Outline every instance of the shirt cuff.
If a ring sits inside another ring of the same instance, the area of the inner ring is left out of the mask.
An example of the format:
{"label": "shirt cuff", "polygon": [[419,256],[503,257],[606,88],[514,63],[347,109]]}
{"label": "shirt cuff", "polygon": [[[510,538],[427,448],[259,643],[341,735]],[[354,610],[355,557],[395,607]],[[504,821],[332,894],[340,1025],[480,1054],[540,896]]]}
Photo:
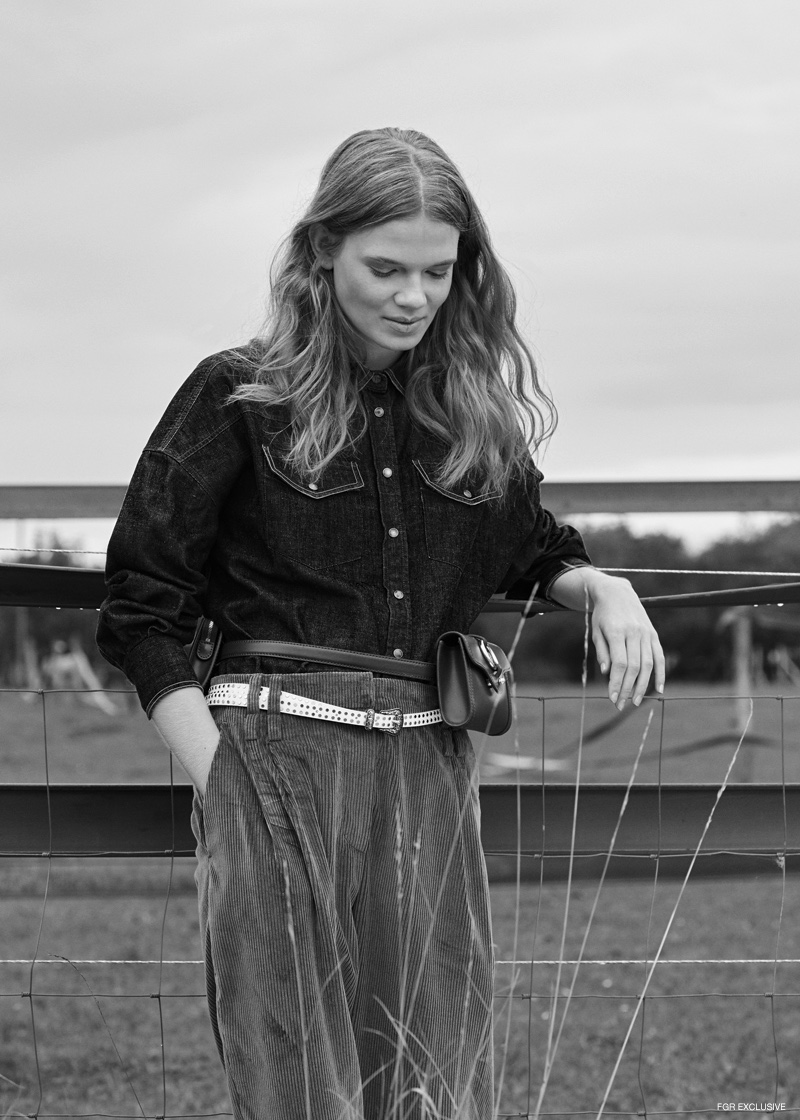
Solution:
{"label": "shirt cuff", "polygon": [[566,571],[583,567],[592,567],[591,563],[585,560],[578,558],[561,560],[558,570],[553,573],[536,596],[563,608],[563,605],[551,597],[550,592],[553,583]]}
{"label": "shirt cuff", "polygon": [[125,674],[136,689],[141,704],[149,718],[156,702],[169,692],[188,686],[201,687],[192,670],[185,647],[176,639],[158,635],[146,638],[130,650],[122,667]]}
{"label": "shirt cuff", "polygon": [[515,582],[505,594],[507,599],[516,600],[528,599],[535,592],[535,598],[544,600],[562,606],[549,596],[550,588],[557,578],[566,571],[575,568],[587,566],[592,567],[591,561],[584,556],[575,555],[570,557],[558,557],[546,561],[539,566],[535,580],[529,576]]}

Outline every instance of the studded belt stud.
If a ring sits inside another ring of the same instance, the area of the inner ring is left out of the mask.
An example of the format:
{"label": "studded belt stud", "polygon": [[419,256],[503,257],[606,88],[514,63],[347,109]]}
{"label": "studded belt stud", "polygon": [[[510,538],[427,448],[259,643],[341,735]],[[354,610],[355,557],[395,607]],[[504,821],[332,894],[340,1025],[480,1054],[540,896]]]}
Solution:
{"label": "studded belt stud", "polygon": [[[364,727],[368,730],[380,730],[390,734],[397,734],[402,728],[430,725],[442,722],[441,709],[407,713],[395,708],[382,711],[348,709],[287,692],[281,690],[279,707],[281,714],[288,714]],[[218,683],[211,686],[207,696],[208,706],[230,706],[247,707],[249,686],[246,682],[234,683]],[[268,704],[269,688],[265,686],[260,689],[258,700],[258,708],[266,711]]]}

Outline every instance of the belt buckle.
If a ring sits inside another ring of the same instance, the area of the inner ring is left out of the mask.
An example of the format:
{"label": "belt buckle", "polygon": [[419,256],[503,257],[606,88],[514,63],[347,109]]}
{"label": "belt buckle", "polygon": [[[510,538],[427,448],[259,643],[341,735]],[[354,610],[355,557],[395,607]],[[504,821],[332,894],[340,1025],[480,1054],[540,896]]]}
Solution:
{"label": "belt buckle", "polygon": [[390,735],[396,735],[403,727],[404,718],[401,709],[397,708],[384,710],[377,714],[384,716],[391,717],[392,721],[391,726],[378,729]]}

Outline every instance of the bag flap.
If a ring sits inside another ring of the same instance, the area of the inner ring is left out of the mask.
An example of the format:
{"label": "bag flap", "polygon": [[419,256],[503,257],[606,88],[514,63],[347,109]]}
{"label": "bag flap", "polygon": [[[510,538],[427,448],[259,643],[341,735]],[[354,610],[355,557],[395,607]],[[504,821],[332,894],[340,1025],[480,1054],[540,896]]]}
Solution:
{"label": "bag flap", "polygon": [[464,652],[474,666],[485,674],[491,679],[497,679],[506,674],[511,674],[511,666],[505,653],[500,646],[490,642],[481,636],[472,634],[465,634],[463,644]]}

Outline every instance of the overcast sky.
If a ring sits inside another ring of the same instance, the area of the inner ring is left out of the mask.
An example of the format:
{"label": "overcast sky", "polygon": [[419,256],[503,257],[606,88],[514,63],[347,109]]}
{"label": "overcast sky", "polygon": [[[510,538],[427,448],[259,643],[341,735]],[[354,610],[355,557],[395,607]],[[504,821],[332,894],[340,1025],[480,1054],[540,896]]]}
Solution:
{"label": "overcast sky", "polygon": [[520,293],[525,327],[562,416],[542,466],[550,479],[800,477],[800,406],[798,284],[800,269],[800,5],[794,0],[406,0],[402,5],[349,0],[0,0],[0,76],[3,117],[0,256],[5,344],[0,422],[0,482],[127,482],[142,446],[174,391],[204,354],[246,339],[260,320],[271,253],[309,197],[322,163],[340,139],[360,128],[394,124],[426,130],[449,151],[471,184]]}

